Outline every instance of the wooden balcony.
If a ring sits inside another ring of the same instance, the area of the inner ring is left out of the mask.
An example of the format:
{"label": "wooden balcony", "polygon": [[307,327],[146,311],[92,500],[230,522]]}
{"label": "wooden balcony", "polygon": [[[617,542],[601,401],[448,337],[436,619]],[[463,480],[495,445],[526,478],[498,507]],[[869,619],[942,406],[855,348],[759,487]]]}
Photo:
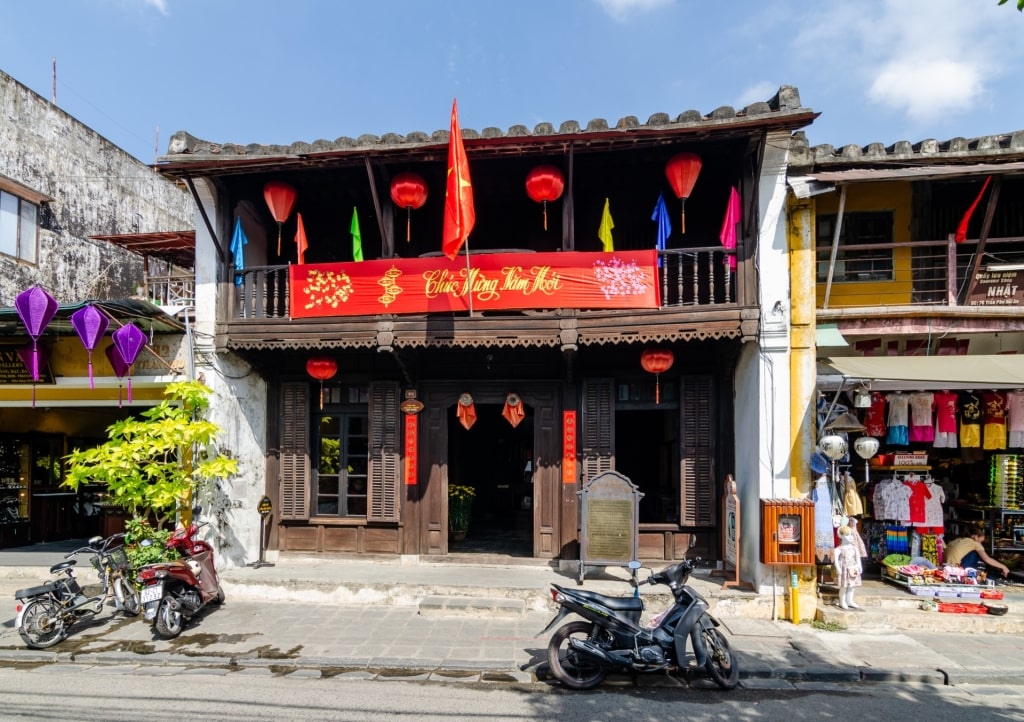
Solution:
{"label": "wooden balcony", "polygon": [[564,309],[478,312],[474,314],[431,314],[292,319],[289,314],[288,265],[250,267],[235,273],[236,282],[227,289],[227,319],[218,327],[218,346],[241,349],[491,345],[500,346],[558,346],[573,348],[577,344],[729,338],[753,339],[757,334],[757,304],[745,305],[736,301],[746,265],[740,264],[738,273],[730,270],[730,252],[719,246],[660,251],[658,275],[662,305],[657,309],[604,311]]}

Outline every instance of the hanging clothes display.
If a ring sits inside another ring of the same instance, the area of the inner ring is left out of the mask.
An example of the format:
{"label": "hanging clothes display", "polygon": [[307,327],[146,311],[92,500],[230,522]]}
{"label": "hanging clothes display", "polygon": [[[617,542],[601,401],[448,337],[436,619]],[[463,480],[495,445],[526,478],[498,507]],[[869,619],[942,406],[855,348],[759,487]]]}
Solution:
{"label": "hanging clothes display", "polygon": [[1017,389],[1008,393],[1007,398],[1007,415],[1008,447],[1013,448],[1020,448],[1024,447],[1024,389]]}
{"label": "hanging clothes display", "polygon": [[850,472],[846,471],[843,475],[843,513],[848,517],[860,516],[864,514],[863,504],[857,489],[856,482]]}
{"label": "hanging clothes display", "polygon": [[908,430],[909,420],[909,396],[898,392],[887,395],[886,399],[888,406],[888,426],[886,438],[886,444],[897,446],[909,446],[909,434]]}
{"label": "hanging clothes display", "polygon": [[982,412],[981,400],[970,389],[961,395],[959,400],[960,414],[960,447],[965,448],[981,448],[981,418]]}
{"label": "hanging clothes display", "polygon": [[884,438],[886,434],[885,403],[886,405],[885,397],[882,393],[875,391],[871,393],[871,404],[865,411],[863,423],[865,427],[864,435],[880,438]]}
{"label": "hanging clothes display", "polygon": [[935,428],[935,438],[932,444],[937,448],[957,448],[957,426],[958,398],[957,394],[949,391],[943,390],[934,395],[936,423]]}
{"label": "hanging clothes display", "polygon": [[835,544],[835,528],[833,524],[833,500],[827,475],[822,475],[816,480],[813,492],[815,527],[815,558],[818,565],[829,565],[833,563]]}
{"label": "hanging clothes display", "polygon": [[1007,448],[1006,415],[1007,398],[1005,394],[997,391],[984,392],[982,398],[983,420],[983,450],[998,450]]}
{"label": "hanging clothes display", "polygon": [[909,394],[910,420],[908,438],[911,443],[929,443],[933,441],[935,432],[933,410],[934,412],[934,393],[920,391]]}

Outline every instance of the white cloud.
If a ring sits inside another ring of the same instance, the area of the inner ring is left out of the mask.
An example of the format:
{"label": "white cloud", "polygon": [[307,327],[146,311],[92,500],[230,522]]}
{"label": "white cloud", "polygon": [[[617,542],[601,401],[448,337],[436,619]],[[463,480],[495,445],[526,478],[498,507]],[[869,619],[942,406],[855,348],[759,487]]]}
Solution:
{"label": "white cloud", "polygon": [[768,81],[759,81],[743,89],[737,99],[737,106],[741,108],[746,107],[752,103],[757,102],[763,102],[767,101],[774,96],[779,89],[780,85],[776,83],[774,84]]}
{"label": "white cloud", "polygon": [[645,12],[673,4],[676,0],[595,0],[604,10],[610,17],[619,22],[625,21],[636,12]]}
{"label": "white cloud", "polygon": [[170,15],[167,5],[167,0],[144,0],[144,3],[154,8],[162,14],[166,16]]}
{"label": "white cloud", "polygon": [[942,114],[954,114],[968,109],[976,104],[985,91],[982,68],[971,62],[923,57],[892,59],[877,70],[876,76],[868,91],[868,97],[872,100],[902,111],[915,123],[925,123]]}

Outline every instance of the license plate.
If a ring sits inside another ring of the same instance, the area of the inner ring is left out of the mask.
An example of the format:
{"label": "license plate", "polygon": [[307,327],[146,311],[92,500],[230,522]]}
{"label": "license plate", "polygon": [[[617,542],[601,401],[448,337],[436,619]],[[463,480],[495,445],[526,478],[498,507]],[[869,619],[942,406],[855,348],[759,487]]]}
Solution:
{"label": "license plate", "polygon": [[163,590],[162,583],[145,587],[141,590],[140,599],[142,604],[158,601],[163,597]]}

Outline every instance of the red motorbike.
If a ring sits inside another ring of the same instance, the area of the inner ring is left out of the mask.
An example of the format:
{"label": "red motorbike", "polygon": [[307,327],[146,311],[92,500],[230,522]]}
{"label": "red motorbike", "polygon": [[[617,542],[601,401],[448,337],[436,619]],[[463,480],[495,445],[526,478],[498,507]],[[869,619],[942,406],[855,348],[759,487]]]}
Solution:
{"label": "red motorbike", "polygon": [[182,557],[172,561],[149,564],[140,568],[137,573],[139,581],[143,586],[140,595],[144,611],[144,619],[152,624],[157,634],[166,639],[176,638],[181,632],[186,620],[190,619],[209,604],[221,604],[225,598],[215,567],[213,547],[205,541],[196,539],[199,530],[208,523],[192,523],[189,527],[176,530],[166,544],[167,548],[176,549]]}

